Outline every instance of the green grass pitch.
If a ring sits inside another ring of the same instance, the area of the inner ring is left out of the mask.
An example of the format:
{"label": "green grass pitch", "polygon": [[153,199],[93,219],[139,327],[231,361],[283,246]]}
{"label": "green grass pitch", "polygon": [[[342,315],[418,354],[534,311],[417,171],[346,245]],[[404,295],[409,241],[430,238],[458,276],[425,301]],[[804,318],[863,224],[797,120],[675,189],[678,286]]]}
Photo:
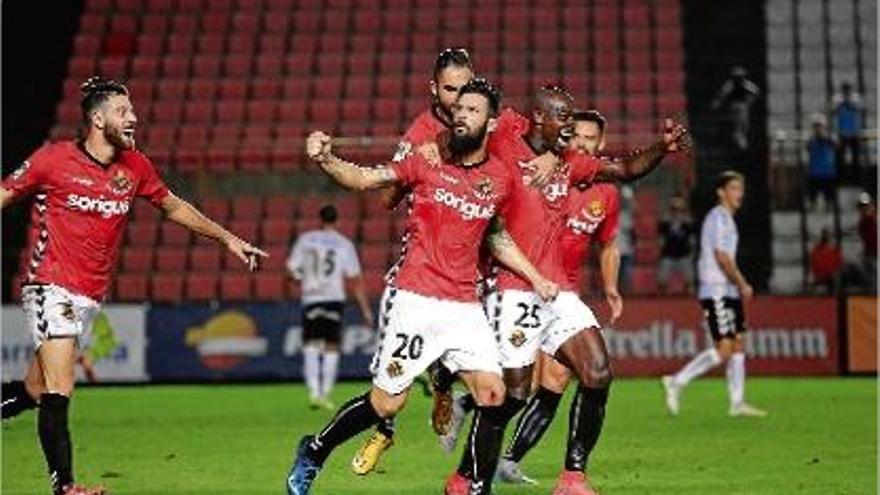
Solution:
{"label": "green grass pitch", "polygon": [[[766,419],[733,419],[726,417],[726,388],[720,379],[700,380],[685,392],[682,415],[673,419],[665,413],[657,380],[618,380],[613,387],[604,434],[589,466],[596,486],[606,495],[665,494],[874,494],[877,486],[877,381],[865,378],[800,379],[796,378],[750,379],[746,396],[771,412]],[[73,408],[76,471],[80,482],[105,484],[114,495],[281,494],[297,438],[324,425],[332,413],[307,410],[302,385],[94,387],[78,391]],[[388,452],[377,473],[361,478],[350,472],[349,463],[363,435],[334,452],[313,489],[313,494],[440,494],[445,477],[457,465],[458,456],[443,455],[427,423],[431,401],[414,395],[400,418],[396,445]],[[2,426],[2,491],[3,495],[48,494],[44,467],[35,433],[35,415],[31,411]],[[524,471],[540,480],[538,487],[495,486],[497,495],[549,494],[561,463],[570,393],[544,442],[523,461]],[[342,384],[334,393],[338,403],[365,389],[365,384]]]}

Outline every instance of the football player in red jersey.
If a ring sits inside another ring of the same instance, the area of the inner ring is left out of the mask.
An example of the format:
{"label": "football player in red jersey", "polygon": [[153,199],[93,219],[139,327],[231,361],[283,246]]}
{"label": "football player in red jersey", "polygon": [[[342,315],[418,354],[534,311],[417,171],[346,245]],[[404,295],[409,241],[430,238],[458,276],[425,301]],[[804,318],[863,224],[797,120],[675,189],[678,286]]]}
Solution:
{"label": "football player in red jersey", "polygon": [[[497,326],[507,394],[504,405],[478,409],[459,468],[447,481],[446,494],[489,493],[501,449],[501,442],[506,424],[525,404],[531,390],[532,367],[541,349],[571,368],[583,389],[583,405],[580,409],[579,435],[588,431],[600,432],[611,379],[607,351],[598,330],[599,325],[589,308],[580,300],[576,292],[565,290],[550,304],[539,300],[515,274],[500,266],[496,293],[488,299],[489,310]],[[666,119],[661,140],[618,163],[601,160],[569,150],[560,151],[570,133],[573,99],[560,87],[545,87],[535,95],[529,120],[507,109],[499,119],[498,127],[489,143],[489,151],[521,171],[520,179],[526,187],[517,189],[522,192],[501,211],[505,228],[530,261],[551,280],[563,284],[566,278],[559,240],[565,227],[569,187],[582,182],[630,181],[650,173],[668,152],[677,151],[686,137],[686,129]],[[577,481],[574,476],[565,476],[565,486],[573,487]],[[582,485],[587,482],[581,471],[578,477]],[[485,453],[474,457],[475,450]],[[494,445],[494,452],[485,445]]]}
{"label": "football player in red jersey", "polygon": [[74,483],[71,440],[68,424],[68,409],[74,386],[74,368],[79,340],[88,329],[109,287],[132,202],[138,197],[147,199],[171,219],[195,232],[217,240],[252,269],[256,269],[256,259],[267,255],[207,218],[191,205],[170,192],[147,157],[135,150],[136,115],[125,86],[116,81],[94,77],[82,85],[83,139],[45,145],[36,151],[15,171],[3,180],[0,190],[0,207],[27,196],[34,195],[28,246],[31,258],[22,286],[22,302],[36,351],[24,380],[3,384],[2,418],[8,418],[30,408],[38,408],[38,434],[47,463],[53,492],[57,495],[99,494],[103,488],[88,489]]}
{"label": "football player in red jersey", "polygon": [[[560,240],[567,280],[563,288],[577,292],[583,285],[581,272],[592,242],[597,242],[601,247],[598,255],[605,297],[611,311],[610,324],[622,315],[623,302],[618,289],[618,271],[620,254],[617,248],[616,239],[619,221],[619,196],[616,186],[611,183],[596,183],[591,185],[579,184],[570,190],[566,227]],[[541,351],[535,369],[535,378],[537,389],[530,399],[518,421],[510,445],[499,463],[498,480],[509,483],[524,483],[533,481],[522,473],[518,463],[540,440],[554,418],[563,393],[571,377],[571,371],[549,354]],[[573,473],[584,472],[590,451],[598,438],[598,431],[581,431],[578,424],[580,417],[577,412],[582,405],[583,394],[580,388],[571,406],[565,470]],[[605,143],[605,118],[596,110],[574,113],[574,130],[568,148],[594,156],[598,155]],[[577,482],[571,487],[564,487],[567,478],[578,478],[577,474],[562,474],[558,490],[562,493],[585,493],[584,483]]]}
{"label": "football player in red jersey", "polygon": [[[452,109],[457,99],[460,88],[475,76],[469,53],[463,48],[446,48],[440,52],[435,60],[432,78],[430,82],[431,106],[417,115],[399,142],[392,162],[401,162],[426,143],[435,141],[438,135],[450,127],[452,120]],[[395,430],[393,417],[383,419],[357,452],[352,460],[352,470],[359,475],[366,475],[373,471],[383,453],[393,445],[393,438]],[[380,190],[381,199],[388,210],[396,208],[410,192],[398,183]],[[440,394],[434,394],[434,401],[451,401],[451,389],[447,387],[440,387]],[[432,365],[431,374],[442,368]],[[434,408],[442,410],[442,406]]]}
{"label": "football player in red jersey", "polygon": [[[373,362],[374,379],[371,390],[345,404],[330,423],[319,434],[303,438],[297,451],[297,458],[286,479],[289,495],[307,495],[326,458],[339,445],[403,408],[412,380],[438,359],[460,375],[482,407],[502,403],[504,390],[495,337],[480,303],[476,284],[481,243],[498,210],[511,200],[516,183],[515,170],[486,152],[487,135],[494,130],[499,106],[499,94],[486,80],[474,79],[461,87],[449,138],[444,144],[444,159],[433,167],[418,153],[387,167],[363,168],[332,156],[329,136],[315,132],[307,139],[307,154],[341,185],[356,190],[374,189],[398,183],[411,187],[413,196],[409,237],[383,296],[380,309],[381,340]],[[535,270],[506,232],[498,230],[486,239],[495,258],[532,283],[534,292],[548,300],[555,298],[558,287]]]}

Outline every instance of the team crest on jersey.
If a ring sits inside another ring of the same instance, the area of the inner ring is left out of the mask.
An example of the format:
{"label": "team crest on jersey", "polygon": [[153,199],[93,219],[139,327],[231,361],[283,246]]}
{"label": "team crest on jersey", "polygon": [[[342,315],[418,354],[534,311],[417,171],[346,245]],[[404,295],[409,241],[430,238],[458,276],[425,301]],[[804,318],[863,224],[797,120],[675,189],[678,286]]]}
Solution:
{"label": "team crest on jersey", "polygon": [[31,165],[29,161],[25,160],[11,175],[12,180],[18,180],[21,178]]}
{"label": "team crest on jersey", "polygon": [[394,360],[387,366],[386,371],[389,377],[396,378],[402,375],[404,371],[403,366],[398,360]]}
{"label": "team crest on jersey", "polygon": [[61,316],[66,319],[70,321],[75,321],[76,317],[73,307],[73,303],[66,301],[61,303],[60,302],[61,310]]}
{"label": "team crest on jersey", "polygon": [[475,193],[477,197],[483,200],[486,200],[490,198],[493,192],[494,187],[492,181],[487,177],[483,177],[474,184]]}
{"label": "team crest on jersey", "polygon": [[117,170],[116,174],[110,180],[108,184],[109,189],[114,193],[118,195],[125,195],[133,188],[133,181],[121,171]]}
{"label": "team crest on jersey", "polygon": [[512,333],[509,338],[510,343],[515,347],[520,347],[527,341],[525,333],[522,329],[517,328]]}
{"label": "team crest on jersey", "polygon": [[597,200],[593,200],[588,206],[589,216],[600,218],[605,215],[605,206],[601,201]]}

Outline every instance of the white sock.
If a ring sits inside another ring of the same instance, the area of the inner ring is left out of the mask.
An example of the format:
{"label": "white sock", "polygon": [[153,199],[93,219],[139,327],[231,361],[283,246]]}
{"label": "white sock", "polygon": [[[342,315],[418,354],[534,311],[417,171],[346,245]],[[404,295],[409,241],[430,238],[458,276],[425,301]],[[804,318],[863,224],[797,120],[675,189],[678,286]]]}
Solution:
{"label": "white sock", "polygon": [[336,381],[338,367],[339,355],[339,351],[328,351],[323,354],[321,392],[321,397],[328,398],[330,392],[334,386]]}
{"label": "white sock", "polygon": [[731,408],[739,406],[743,403],[744,399],[745,371],[745,354],[741,352],[733,354],[727,364],[726,373],[729,396]]}
{"label": "white sock", "polygon": [[722,362],[721,357],[715,348],[710,348],[705,350],[696,356],[675,375],[673,381],[676,386],[682,387],[686,385],[694,379],[706,373]]}
{"label": "white sock", "polygon": [[312,344],[308,344],[303,347],[304,365],[303,369],[306,384],[310,394],[310,398],[314,399],[320,397],[320,347]]}

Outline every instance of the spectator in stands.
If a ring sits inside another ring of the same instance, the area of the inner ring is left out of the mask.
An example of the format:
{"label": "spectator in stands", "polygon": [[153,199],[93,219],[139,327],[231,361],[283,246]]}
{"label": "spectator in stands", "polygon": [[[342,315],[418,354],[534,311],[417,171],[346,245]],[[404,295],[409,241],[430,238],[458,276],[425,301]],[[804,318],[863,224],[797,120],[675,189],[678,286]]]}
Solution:
{"label": "spectator in stands", "polygon": [[847,163],[846,159],[847,151],[850,151],[850,171],[847,175],[852,179],[858,181],[860,175],[861,157],[861,134],[863,129],[864,115],[865,110],[859,94],[853,91],[852,82],[846,81],[841,84],[841,92],[834,96],[831,103],[831,107],[839,143],[838,152],[838,162],[842,168]]}
{"label": "spectator in stands", "polygon": [[806,145],[809,157],[808,184],[808,195],[812,208],[824,212],[826,205],[836,203],[837,172],[836,163],[836,144],[829,134],[825,116],[821,114],[814,114],[812,118],[812,125],[813,133]]}
{"label": "spectator in stands", "polygon": [[810,254],[810,267],[812,275],[812,285],[814,289],[823,289],[828,294],[833,294],[837,292],[843,260],[840,247],[833,242],[830,230],[827,227],[822,230],[819,242],[813,248]]}
{"label": "spectator in stands", "polygon": [[685,282],[685,292],[690,292],[693,281],[693,266],[692,253],[693,239],[695,230],[689,214],[685,198],[680,195],[676,195],[671,199],[669,217],[659,223],[659,233],[662,240],[661,257],[658,275],[658,285],[661,292],[666,294],[670,277],[678,273]]}
{"label": "spectator in stands", "polygon": [[876,205],[874,200],[868,192],[863,192],[860,197],[859,204],[860,217],[858,227],[859,234],[863,245],[863,277],[866,287],[874,293],[877,289],[877,218]]}
{"label": "spectator in stands", "polygon": [[627,292],[632,288],[632,267],[634,259],[635,240],[634,227],[634,193],[631,186],[625,184],[620,186],[620,195],[621,203],[617,242],[620,255],[619,278],[619,286],[622,291]]}
{"label": "spectator in stands", "polygon": [[756,84],[747,78],[747,70],[741,66],[735,66],[730,69],[728,78],[719,89],[711,104],[713,110],[723,110],[727,112],[730,137],[735,147],[742,151],[749,149],[750,109],[760,94],[760,90]]}

